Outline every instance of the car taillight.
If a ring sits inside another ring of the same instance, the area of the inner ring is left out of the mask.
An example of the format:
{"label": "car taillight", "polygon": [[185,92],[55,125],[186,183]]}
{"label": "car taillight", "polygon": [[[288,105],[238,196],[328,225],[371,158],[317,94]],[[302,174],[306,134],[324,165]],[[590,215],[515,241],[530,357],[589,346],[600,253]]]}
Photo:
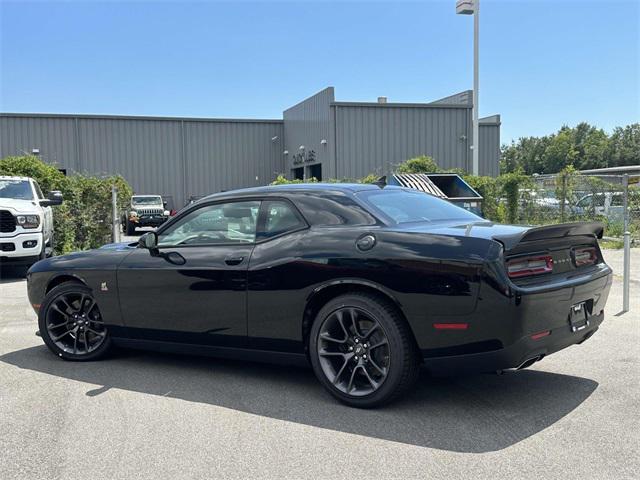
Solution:
{"label": "car taillight", "polygon": [[574,262],[576,267],[595,264],[597,260],[597,256],[596,249],[592,247],[585,248],[579,248],[574,250]]}
{"label": "car taillight", "polygon": [[549,273],[553,271],[553,261],[552,257],[547,255],[548,256],[540,256],[519,258],[511,260],[507,262],[507,273],[510,278],[516,278]]}

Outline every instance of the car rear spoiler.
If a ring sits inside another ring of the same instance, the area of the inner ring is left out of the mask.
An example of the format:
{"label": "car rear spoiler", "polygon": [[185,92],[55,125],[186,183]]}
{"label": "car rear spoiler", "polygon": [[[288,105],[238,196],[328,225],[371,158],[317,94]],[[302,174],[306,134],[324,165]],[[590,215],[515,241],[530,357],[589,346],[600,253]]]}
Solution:
{"label": "car rear spoiler", "polygon": [[601,222],[574,222],[572,223],[567,223],[543,226],[533,227],[517,234],[493,237],[494,239],[501,242],[504,246],[506,250],[511,250],[519,244],[523,242],[537,241],[548,239],[554,239],[572,236],[594,236],[599,239],[603,238],[604,226]]}

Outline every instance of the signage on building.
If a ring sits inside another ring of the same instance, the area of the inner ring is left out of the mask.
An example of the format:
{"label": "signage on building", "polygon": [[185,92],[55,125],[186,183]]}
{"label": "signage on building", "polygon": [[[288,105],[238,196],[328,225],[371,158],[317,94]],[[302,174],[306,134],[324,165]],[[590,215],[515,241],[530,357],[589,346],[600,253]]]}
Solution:
{"label": "signage on building", "polygon": [[296,154],[293,155],[293,164],[296,165],[304,163],[315,162],[316,160],[316,155],[314,150],[310,150],[307,152],[303,152]]}

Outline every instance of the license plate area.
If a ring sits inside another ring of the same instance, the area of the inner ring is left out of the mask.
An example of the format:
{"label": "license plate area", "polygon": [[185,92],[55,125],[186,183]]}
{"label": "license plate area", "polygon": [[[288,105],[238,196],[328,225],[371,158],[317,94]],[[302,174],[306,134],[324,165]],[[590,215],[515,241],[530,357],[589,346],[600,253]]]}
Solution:
{"label": "license plate area", "polygon": [[573,305],[570,310],[568,318],[570,327],[572,332],[577,332],[587,328],[590,324],[589,319],[588,302],[582,302]]}

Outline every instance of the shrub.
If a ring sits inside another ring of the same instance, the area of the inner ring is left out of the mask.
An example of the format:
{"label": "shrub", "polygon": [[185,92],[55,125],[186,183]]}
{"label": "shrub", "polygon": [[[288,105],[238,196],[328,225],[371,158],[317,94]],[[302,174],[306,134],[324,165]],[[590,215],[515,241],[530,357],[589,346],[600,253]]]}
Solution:
{"label": "shrub", "polygon": [[518,223],[519,192],[528,182],[528,177],[519,170],[504,174],[500,176],[497,180],[500,186],[500,190],[506,201],[506,216],[505,220],[509,223]]}
{"label": "shrub", "polygon": [[500,223],[505,221],[506,211],[504,207],[500,202],[501,188],[496,177],[464,175],[463,179],[484,198],[481,205],[483,217],[489,220]]}
{"label": "shrub", "polygon": [[121,176],[100,177],[77,174],[65,176],[54,166],[45,163],[35,156],[24,156],[22,157],[7,157],[0,160],[0,175],[27,176],[34,178],[40,185],[43,191],[58,190],[62,192],[64,201],[62,205],[53,207],[54,221],[55,253],[58,254],[98,247],[110,241],[111,233],[111,187],[115,184],[118,191],[118,212],[126,207],[132,194],[132,189]]}
{"label": "shrub", "polygon": [[436,173],[441,171],[434,159],[431,157],[423,154],[422,156],[411,158],[397,165],[396,172],[399,173]]}

